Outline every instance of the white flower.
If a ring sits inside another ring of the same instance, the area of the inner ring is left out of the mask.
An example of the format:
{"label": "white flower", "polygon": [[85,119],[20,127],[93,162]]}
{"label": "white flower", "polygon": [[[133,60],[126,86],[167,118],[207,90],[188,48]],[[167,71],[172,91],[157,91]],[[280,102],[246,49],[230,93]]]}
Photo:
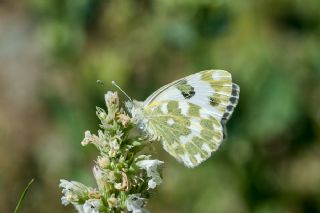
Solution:
{"label": "white flower", "polygon": [[99,209],[101,205],[101,201],[98,199],[91,199],[87,200],[83,206],[83,209],[84,213],[99,213]]}
{"label": "white flower", "polygon": [[128,211],[131,211],[133,213],[148,213],[150,212],[143,208],[144,203],[144,199],[140,197],[140,194],[132,194],[128,196],[126,203]]}
{"label": "white flower", "polygon": [[73,198],[72,192],[71,194],[70,191],[67,191],[63,194],[65,195],[61,197],[61,203],[66,206],[70,204],[72,202]]}
{"label": "white flower", "polygon": [[117,141],[118,140],[112,140],[111,142],[110,140],[109,146],[110,144],[110,148],[115,150],[119,150],[120,146]]}
{"label": "white flower", "polygon": [[87,130],[86,132],[85,130],[85,136],[81,143],[82,146],[86,146],[87,145],[91,142],[92,136],[91,132]]}
{"label": "white flower", "polygon": [[116,139],[113,140],[109,142],[110,149],[109,154],[111,157],[115,157],[118,150],[119,150],[120,146]]}
{"label": "white flower", "polygon": [[90,143],[97,145],[101,145],[101,140],[100,136],[101,138],[100,134],[99,137],[93,134],[91,134],[91,132],[87,130],[86,132],[85,130],[85,136],[81,143],[82,146],[85,146],[89,144]]}
{"label": "white flower", "polygon": [[62,193],[64,194],[61,199],[61,201],[63,205],[67,205],[71,203],[76,205],[80,198],[84,197],[88,192],[88,188],[84,185],[78,182],[74,181],[69,181],[61,179],[60,182],[59,187],[62,188]]}
{"label": "white flower", "polygon": [[98,117],[101,121],[102,122],[107,118],[107,114],[106,113],[102,108],[96,107],[96,113]]}
{"label": "white flower", "polygon": [[114,107],[118,107],[119,103],[119,100],[117,92],[113,92],[109,91],[105,94],[105,101],[108,108]]}
{"label": "white flower", "polygon": [[98,166],[94,166],[93,169],[93,173],[97,183],[99,189],[102,190],[103,190],[105,185],[105,181],[104,176],[102,171]]}
{"label": "white flower", "polygon": [[159,166],[163,164],[164,163],[163,161],[155,160],[141,160],[136,163],[139,168],[146,170],[147,174],[148,177],[152,177],[151,178],[148,182],[148,187],[152,189],[154,189],[156,186],[161,184],[162,180],[160,176],[159,170]]}
{"label": "white flower", "polygon": [[150,179],[148,182],[148,187],[152,189],[153,189],[158,185],[161,183],[161,178],[159,183],[159,180],[157,183],[154,179]]}
{"label": "white flower", "polygon": [[90,199],[86,201],[83,205],[75,204],[74,206],[78,212],[79,213],[99,213],[99,208],[101,205],[101,201],[97,199]]}
{"label": "white flower", "polygon": [[64,189],[63,190],[63,191],[67,190],[71,190],[75,192],[79,192],[84,193],[82,192],[87,191],[87,187],[81,183],[76,181],[66,181],[68,180],[61,179],[60,182],[59,187]]}

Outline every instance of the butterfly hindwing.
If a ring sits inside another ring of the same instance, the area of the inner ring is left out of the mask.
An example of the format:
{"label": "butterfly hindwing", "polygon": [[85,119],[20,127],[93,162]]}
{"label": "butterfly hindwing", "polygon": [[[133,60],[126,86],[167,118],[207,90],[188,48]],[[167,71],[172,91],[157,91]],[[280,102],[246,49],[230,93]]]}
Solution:
{"label": "butterfly hindwing", "polygon": [[165,150],[178,160],[188,167],[194,167],[198,165],[209,157],[213,151],[217,150],[223,138],[223,130],[222,124],[207,111],[194,104],[183,101],[176,101],[171,100],[167,101],[163,101],[146,108],[144,111],[145,117],[148,121],[148,129],[152,135],[159,136]]}

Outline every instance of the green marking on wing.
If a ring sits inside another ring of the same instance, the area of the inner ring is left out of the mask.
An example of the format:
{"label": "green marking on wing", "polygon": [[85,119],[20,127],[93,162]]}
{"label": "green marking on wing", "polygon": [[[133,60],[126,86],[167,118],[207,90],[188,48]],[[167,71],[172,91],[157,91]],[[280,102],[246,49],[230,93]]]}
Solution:
{"label": "green marking on wing", "polygon": [[[219,121],[213,117],[210,119],[200,118],[200,107],[194,104],[188,103],[188,108],[187,115],[183,115],[181,112],[178,101],[164,101],[159,103],[153,111],[149,110],[145,110],[145,115],[148,122],[148,127],[152,129],[152,133],[159,137],[166,151],[179,161],[184,163],[187,167],[195,167],[212,155],[211,152],[216,150],[222,141],[223,135],[222,127]],[[165,114],[160,111],[162,104],[167,104],[168,113]],[[180,136],[185,136],[187,141],[182,143]]]}
{"label": "green marking on wing", "polygon": [[195,93],[194,89],[191,85],[190,86],[184,78],[183,80],[179,81],[179,82],[176,86],[176,87],[181,93],[185,99],[189,99],[195,95]]}
{"label": "green marking on wing", "polygon": [[204,71],[200,72],[201,76],[201,79],[210,83],[210,84],[213,88],[220,87],[226,87],[230,86],[232,82],[231,75],[229,72],[222,70],[206,70],[208,71]]}
{"label": "green marking on wing", "polygon": [[188,115],[192,117],[200,117],[200,107],[194,104],[189,103]]}
{"label": "green marking on wing", "polygon": [[214,92],[210,95],[208,96],[208,100],[211,106],[218,110],[219,112],[223,113],[223,120],[228,120],[233,111],[233,108],[231,111],[230,104],[234,108],[236,105],[237,101],[239,97],[239,90],[240,90],[238,86],[232,83],[232,77],[230,73],[226,71],[222,70],[206,70],[208,71],[204,71],[200,72],[202,82],[203,81],[209,83],[210,87],[212,88]]}

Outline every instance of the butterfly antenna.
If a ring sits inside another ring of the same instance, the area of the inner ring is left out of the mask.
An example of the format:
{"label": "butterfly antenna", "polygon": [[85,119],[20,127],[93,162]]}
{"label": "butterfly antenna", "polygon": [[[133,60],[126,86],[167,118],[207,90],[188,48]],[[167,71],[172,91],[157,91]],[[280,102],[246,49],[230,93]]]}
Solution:
{"label": "butterfly antenna", "polygon": [[117,85],[115,81],[112,81],[112,84],[120,90],[131,102],[133,100],[127,95],[128,94],[123,91],[125,90],[122,90],[120,86]]}

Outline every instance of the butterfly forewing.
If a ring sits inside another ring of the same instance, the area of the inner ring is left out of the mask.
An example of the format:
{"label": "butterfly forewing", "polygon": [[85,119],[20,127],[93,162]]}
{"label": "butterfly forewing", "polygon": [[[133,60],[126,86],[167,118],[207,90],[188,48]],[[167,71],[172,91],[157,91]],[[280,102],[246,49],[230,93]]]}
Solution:
{"label": "butterfly forewing", "polygon": [[232,83],[232,78],[230,73],[226,71],[222,70],[206,70],[186,77],[178,80],[159,89],[146,100],[145,105],[146,107],[154,102],[165,100],[171,100],[184,101],[195,104],[207,110],[220,120],[224,119],[225,120],[229,119],[237,102],[239,95],[239,87],[235,84]]}

